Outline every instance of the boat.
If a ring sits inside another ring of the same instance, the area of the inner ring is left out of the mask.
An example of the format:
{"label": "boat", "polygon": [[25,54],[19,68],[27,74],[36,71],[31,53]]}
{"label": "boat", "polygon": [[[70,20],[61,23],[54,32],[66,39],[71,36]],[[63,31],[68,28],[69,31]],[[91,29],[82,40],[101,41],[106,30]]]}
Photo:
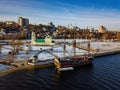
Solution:
{"label": "boat", "polygon": [[33,56],[33,58],[28,60],[27,63],[28,65],[35,68],[35,67],[39,67],[52,66],[53,64],[54,59],[53,61],[53,59],[43,60],[38,60],[38,57],[37,56]]}
{"label": "boat", "polygon": [[36,67],[41,67],[50,66],[54,66],[54,59],[53,58],[44,60],[41,59],[43,58],[39,59],[38,58],[39,54],[43,52],[46,52],[50,54],[55,57],[58,57],[56,55],[51,52],[53,48],[43,49],[42,48],[38,51],[40,52],[37,52],[34,56],[33,55],[31,59],[30,57],[27,61],[27,63],[29,66]]}
{"label": "boat", "polygon": [[64,57],[60,58],[56,58],[54,59],[54,63],[56,67],[57,70],[61,71],[72,70],[76,68],[77,67],[84,66],[88,66],[86,65],[92,64],[92,62],[94,59],[94,54],[91,54],[90,51],[91,50],[90,47],[90,42],[89,40],[86,50],[89,52],[87,54],[81,55],[76,55],[76,49],[78,46],[77,45],[75,36],[74,35],[74,39],[71,45],[73,46],[74,50],[74,51],[73,55],[67,56],[65,56],[66,48],[66,42],[64,39]]}
{"label": "boat", "polygon": [[81,66],[85,66],[91,64],[92,64],[92,62],[94,58],[93,56],[70,56],[72,57],[59,58],[60,59],[55,58],[54,63],[57,69],[61,71],[65,69],[71,69],[72,70],[77,67]]}

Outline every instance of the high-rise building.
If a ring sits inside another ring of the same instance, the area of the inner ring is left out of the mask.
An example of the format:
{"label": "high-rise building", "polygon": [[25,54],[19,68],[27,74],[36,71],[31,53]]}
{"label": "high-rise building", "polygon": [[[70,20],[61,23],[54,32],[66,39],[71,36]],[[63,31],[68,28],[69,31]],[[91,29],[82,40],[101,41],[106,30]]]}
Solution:
{"label": "high-rise building", "polygon": [[18,24],[22,26],[22,27],[26,27],[29,23],[29,19],[20,17],[18,17]]}

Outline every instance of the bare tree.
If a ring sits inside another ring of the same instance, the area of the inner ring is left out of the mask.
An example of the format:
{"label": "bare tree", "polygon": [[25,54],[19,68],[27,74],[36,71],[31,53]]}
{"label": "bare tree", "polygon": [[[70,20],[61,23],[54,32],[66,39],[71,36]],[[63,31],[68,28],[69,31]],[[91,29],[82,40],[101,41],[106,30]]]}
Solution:
{"label": "bare tree", "polygon": [[18,54],[21,49],[22,51],[22,46],[21,48],[22,43],[21,40],[13,40],[11,41],[12,53],[10,54]]}

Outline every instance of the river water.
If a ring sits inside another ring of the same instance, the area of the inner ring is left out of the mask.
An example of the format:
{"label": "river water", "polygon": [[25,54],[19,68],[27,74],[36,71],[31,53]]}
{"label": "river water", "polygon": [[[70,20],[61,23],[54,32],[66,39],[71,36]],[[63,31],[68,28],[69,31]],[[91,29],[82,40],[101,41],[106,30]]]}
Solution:
{"label": "river water", "polygon": [[62,72],[61,73],[56,71],[54,67],[45,68],[41,69],[27,70],[23,70],[12,73],[4,76],[0,77],[0,90],[120,90],[120,54],[116,54],[116,55],[105,56],[103,57],[99,57],[94,60],[92,65],[87,67],[81,67],[76,69],[72,71]]}

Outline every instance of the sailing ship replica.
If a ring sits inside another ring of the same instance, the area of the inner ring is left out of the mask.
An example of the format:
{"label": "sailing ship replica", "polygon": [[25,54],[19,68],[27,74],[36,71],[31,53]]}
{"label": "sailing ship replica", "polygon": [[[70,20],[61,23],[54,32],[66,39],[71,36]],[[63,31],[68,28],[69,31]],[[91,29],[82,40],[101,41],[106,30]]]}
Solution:
{"label": "sailing ship replica", "polygon": [[[73,55],[69,56],[65,56],[65,54],[63,58],[56,58],[54,59],[54,63],[57,69],[61,71],[74,69],[75,67],[84,66],[91,64],[92,64],[93,58],[94,60],[94,55],[92,54],[90,54],[90,50],[91,50],[90,46],[90,42],[89,40],[86,50],[87,48],[88,53],[85,55],[76,55],[76,48],[79,48],[80,50],[79,46],[80,48],[80,45],[77,45],[76,41],[76,37],[74,32],[74,39],[72,45],[74,49],[74,51]],[[64,39],[64,55],[66,51],[66,43]],[[94,49],[92,48],[92,50],[96,50]]]}

